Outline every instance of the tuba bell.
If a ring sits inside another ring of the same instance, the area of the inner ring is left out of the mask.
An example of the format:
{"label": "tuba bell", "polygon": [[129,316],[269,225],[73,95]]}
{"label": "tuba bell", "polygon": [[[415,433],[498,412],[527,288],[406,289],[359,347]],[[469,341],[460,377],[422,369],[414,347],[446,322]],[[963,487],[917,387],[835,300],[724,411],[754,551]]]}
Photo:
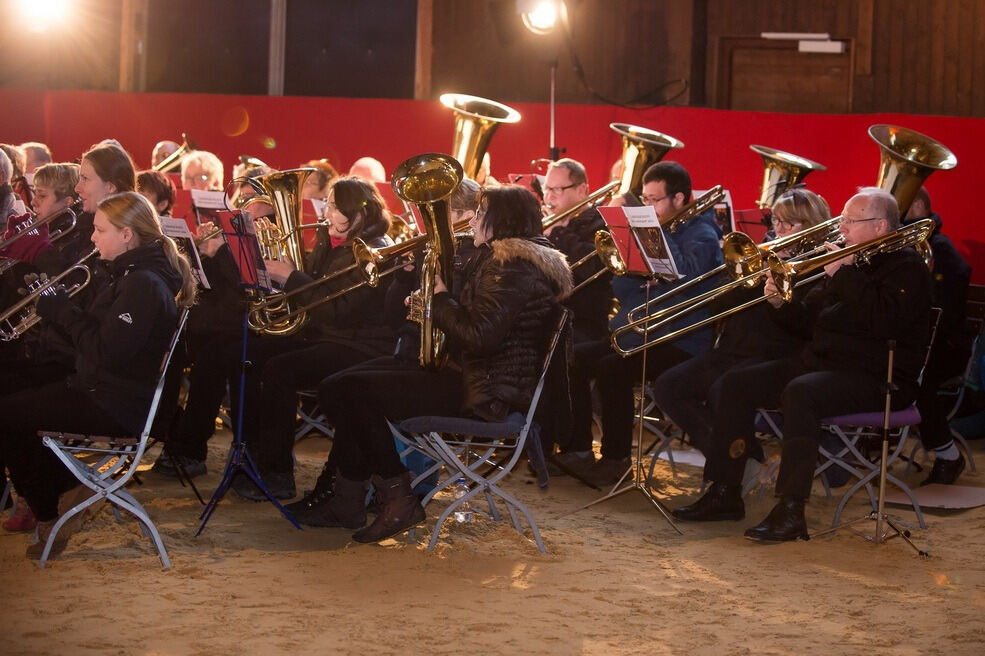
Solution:
{"label": "tuba bell", "polygon": [[772,208],[778,198],[787,190],[801,183],[808,174],[814,171],[825,171],[826,167],[816,162],[790,153],[755,144],[748,147],[761,156],[764,169],[760,197],[756,202],[757,207],[764,210],[768,210]]}
{"label": "tuba bell", "polygon": [[642,194],[643,175],[649,166],[663,159],[671,149],[684,147],[684,143],[673,137],[647,128],[621,123],[611,123],[609,127],[622,136],[622,174],[619,187],[615,193],[619,195],[630,193],[638,198]]}
{"label": "tuba bell", "polygon": [[391,184],[398,197],[417,206],[424,222],[429,247],[421,267],[421,288],[411,296],[410,318],[420,324],[421,335],[419,357],[421,366],[430,369],[442,368],[447,358],[446,337],[433,323],[432,313],[435,279],[439,274],[447,286],[451,289],[454,260],[455,239],[452,226],[448,198],[458,187],[464,175],[462,166],[457,159],[449,155],[437,153],[426,153],[404,160],[393,173]]}
{"label": "tuba bell", "polygon": [[880,164],[876,186],[890,193],[897,199],[901,216],[906,214],[917,192],[927,177],[935,171],[953,169],[957,164],[957,158],[948,148],[935,140],[918,132],[897,126],[882,124],[869,126],[868,133],[880,148]]}
{"label": "tuba bell", "polygon": [[455,134],[452,155],[461,165],[466,176],[475,179],[494,133],[501,123],[518,123],[522,117],[518,111],[504,104],[476,96],[453,93],[447,93],[440,96],[440,102],[455,112]]}
{"label": "tuba bell", "polygon": [[[298,270],[303,270],[304,262],[303,242],[301,237],[302,191],[305,180],[315,170],[309,167],[276,172],[251,179],[262,189],[263,194],[254,198],[265,201],[273,207],[277,226],[275,230],[261,234],[258,230],[261,251],[265,257],[276,259],[290,259]],[[258,333],[270,335],[290,335],[299,330],[307,319],[306,313],[293,313],[286,298],[282,303],[273,302],[277,297],[284,298],[279,292],[265,298],[252,301],[249,316],[250,327]]]}

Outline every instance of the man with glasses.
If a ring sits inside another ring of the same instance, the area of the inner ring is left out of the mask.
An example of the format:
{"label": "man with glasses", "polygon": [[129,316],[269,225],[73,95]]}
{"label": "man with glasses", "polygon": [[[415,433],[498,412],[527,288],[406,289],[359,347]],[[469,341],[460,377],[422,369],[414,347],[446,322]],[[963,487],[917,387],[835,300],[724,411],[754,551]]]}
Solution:
{"label": "man with glasses", "polygon": [[[804,349],[794,356],[730,371],[723,378],[704,475],[711,487],[698,501],[673,512],[679,519],[696,521],[735,520],[744,518],[741,484],[745,462],[755,441],[754,422],[756,407],[781,407],[784,420],[782,458],[776,490],[780,500],[764,521],[744,533],[756,541],[787,541],[808,537],[804,505],[810,494],[823,418],[879,409],[884,403],[889,340],[895,340],[892,409],[904,408],[916,398],[920,373],[930,336],[931,277],[922,259],[912,248],[907,248],[862,259],[852,254],[825,265],[826,277],[801,299],[786,304],[778,297],[769,297],[776,322],[793,327],[813,325],[813,336]],[[900,227],[900,212],[895,198],[878,188],[862,188],[843,208],[841,230],[847,247],[890,233]],[[767,296],[777,291],[771,277],[763,289]],[[840,246],[826,244],[828,251],[838,251]]]}
{"label": "man with glasses", "polygon": [[[565,451],[580,454],[589,466],[586,477],[598,486],[615,484],[629,468],[635,407],[633,389],[639,383],[642,365],[642,353],[626,358],[612,351],[609,339],[576,345],[571,375],[571,390],[573,413],[572,437]],[[667,232],[666,241],[682,278],[675,281],[654,283],[648,279],[631,276],[617,277],[611,283],[620,304],[620,310],[609,324],[612,329],[626,324],[628,311],[644,302],[648,285],[653,284],[651,298],[721,264],[720,232],[714,218],[714,210],[710,209],[686,222],[674,232]],[[643,201],[653,207],[660,222],[664,223],[691,200],[692,188],[689,173],[679,163],[664,161],[649,167],[643,176]],[[710,349],[712,344],[712,328],[706,327],[650,349],[646,358],[646,376],[651,378],[674,366]],[[592,451],[592,412],[590,384],[594,378],[601,402],[602,435],[602,458],[596,463]],[[684,300],[716,286],[718,281],[709,279],[669,298],[659,307]],[[621,339],[622,346],[631,347],[643,341],[634,334]],[[652,331],[650,339],[680,327],[682,322],[673,322],[666,330]],[[707,315],[699,311],[684,321],[689,322]]]}

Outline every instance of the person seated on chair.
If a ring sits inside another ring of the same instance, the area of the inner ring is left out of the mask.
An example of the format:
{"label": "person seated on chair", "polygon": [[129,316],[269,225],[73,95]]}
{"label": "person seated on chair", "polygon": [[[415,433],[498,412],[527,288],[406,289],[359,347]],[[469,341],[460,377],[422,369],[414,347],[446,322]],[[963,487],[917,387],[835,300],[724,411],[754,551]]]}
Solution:
{"label": "person seated on chair", "polygon": [[[723,319],[714,348],[667,370],[656,379],[653,387],[654,401],[666,417],[688,435],[692,445],[703,452],[707,451],[712,429],[712,417],[720,394],[721,376],[733,368],[792,355],[800,350],[809,336],[810,326],[784,326],[772,320],[773,310],[767,303],[759,304]],[[790,189],[778,198],[772,207],[772,225],[777,238],[783,238],[831,219],[827,202],[820,196],[806,189]],[[758,286],[751,289],[740,287],[724,295],[719,304],[723,310],[732,308],[763,294]],[[796,290],[798,298],[807,292],[805,284]]]}
{"label": "person seated on chair", "polygon": [[181,174],[182,190],[223,190],[224,168],[222,163],[217,156],[210,152],[201,150],[197,150],[185,155],[181,161]]}
{"label": "person seated on chair", "polygon": [[[5,417],[0,432],[0,451],[18,491],[27,500],[38,520],[39,543],[28,547],[28,557],[39,558],[58,516],[92,495],[41,441],[36,432],[45,430],[113,437],[141,434],[156,385],[156,375],[177,323],[178,306],[190,307],[195,297],[195,282],[189,265],[170,238],[163,235],[152,205],[135,191],[105,197],[96,208],[92,241],[108,271],[108,282],[86,308],[79,307],[63,288],[41,297],[36,306],[42,321],[63,334],[76,351],[75,374],[37,388],[10,394],[0,399],[0,416]],[[52,555],[64,549],[71,533],[80,526],[82,515],[63,527],[53,543]]]}
{"label": "person seated on chair", "polygon": [[936,227],[929,240],[933,256],[933,290],[934,305],[942,310],[928,362],[921,383],[921,391],[917,404],[921,415],[920,438],[924,449],[928,452],[934,451],[934,463],[931,473],[920,485],[935,483],[950,485],[956,481],[966,466],[965,458],[954,444],[947,418],[953,403],[953,396],[939,396],[938,391],[943,383],[964,375],[973,336],[966,333],[965,322],[967,297],[970,283],[971,268],[954,246],[950,238],[941,232],[942,222],[939,215],[932,211],[929,193],[922,186],[918,191],[904,219],[904,225],[926,218],[934,219]]}
{"label": "person seated on chair", "polygon": [[[892,409],[907,407],[917,398],[919,376],[930,339],[931,277],[921,257],[910,247],[862,258],[852,254],[824,265],[825,277],[802,299],[786,304],[778,297],[769,298],[776,320],[792,326],[814,324],[812,339],[796,356],[731,370],[723,376],[704,473],[709,489],[697,502],[672,511],[677,518],[690,521],[735,520],[744,518],[741,484],[745,461],[753,443],[755,410],[760,407],[781,407],[784,420],[784,439],[776,491],[780,500],[764,521],[744,533],[749,538],[762,541],[787,541],[807,537],[804,505],[809,496],[818,456],[818,440],[824,418],[881,409],[885,403],[889,340],[895,340]],[[863,188],[844,205],[840,226],[847,247],[886,235],[900,226],[899,208],[894,197],[878,188]],[[771,296],[777,288],[770,276],[763,293]],[[827,249],[835,253],[840,247],[828,243]]]}
{"label": "person seated on chair", "polygon": [[364,156],[356,160],[352,165],[348,173],[349,176],[355,176],[371,182],[386,182],[387,180],[384,165],[378,160],[369,156]]}
{"label": "person seated on chair", "polygon": [[415,355],[374,360],[331,376],[319,385],[319,404],[336,429],[331,457],[338,466],[333,495],[297,516],[303,524],[358,529],[366,523],[365,486],[371,476],[383,504],[373,523],[353,534],[358,542],[376,542],[413,526],[424,520],[425,512],[411,488],[411,475],[400,462],[388,422],[424,415],[460,415],[498,423],[528,407],[542,367],[547,344],[562,311],[560,302],[573,286],[564,256],[541,236],[541,214],[537,198],[524,187],[506,185],[483,190],[477,212],[470,222],[478,252],[469,262],[461,281],[452,281],[457,299],[438,275],[431,304],[433,325],[446,335],[453,363],[436,370],[421,369]]}
{"label": "person seated on chair", "polygon": [[151,202],[160,217],[170,217],[176,197],[176,190],[174,184],[168,175],[159,171],[146,170],[138,173],[136,180],[136,190]]}
{"label": "person seated on chair", "polygon": [[176,152],[180,147],[178,143],[170,140],[163,140],[156,143],[152,150],[151,159],[151,168],[158,166],[163,161]]}
{"label": "person seated on chair", "polygon": [[[357,237],[376,249],[392,244],[386,236],[390,219],[383,200],[373,183],[348,176],[337,180],[329,193],[326,210],[331,224],[327,235],[321,234],[302,271],[286,260],[266,260],[265,264],[272,280],[291,296],[291,308],[299,308],[315,303],[302,329],[294,334],[250,336],[247,341],[248,357],[253,366],[247,371],[242,430],[251,457],[266,485],[277,498],[295,497],[293,466],[293,440],[298,390],[312,388],[327,375],[357,363],[392,352],[395,336],[393,329],[379,320],[386,289],[384,284],[375,288],[364,284],[326,302],[321,300],[363,281],[362,273],[354,269],[336,276],[319,285],[299,291],[305,284],[342,271],[354,263],[353,242]],[[235,419],[237,412],[242,342],[237,342],[227,357]],[[243,498],[258,501],[267,498],[247,476],[238,476],[233,483],[233,489]]]}
{"label": "person seated on chair", "polygon": [[[629,470],[635,410],[633,387],[640,382],[642,351],[627,358],[613,351],[610,338],[600,340],[576,344],[571,376],[571,394],[573,413],[573,429],[571,439],[558,457],[561,462],[598,486],[613,485]],[[682,278],[671,283],[660,282],[653,285],[652,298],[722,264],[721,235],[714,219],[714,210],[710,209],[686,222],[674,232],[666,231],[667,243]],[[664,222],[683,208],[691,199],[692,189],[690,175],[679,163],[664,160],[649,167],[643,177],[643,202],[654,209],[659,220]],[[709,350],[712,345],[712,329],[707,327],[650,348],[646,360],[646,375],[649,379],[694,356]],[[610,322],[610,327],[617,328],[626,324],[628,311],[644,302],[649,280],[634,276],[620,276],[612,280],[612,288],[620,303],[620,310]],[[594,378],[601,401],[602,437],[602,458],[596,462],[592,449],[592,406],[590,384]],[[718,281],[709,279],[667,299],[659,307],[684,300],[714,287]],[[667,330],[651,331],[648,340],[707,316],[706,311],[696,311],[694,315],[670,324]],[[634,336],[622,336],[620,343],[625,348],[642,345],[642,338]]]}
{"label": "person seated on chair", "polygon": [[[612,303],[611,274],[606,273],[573,294],[565,303],[573,315],[574,337],[577,342],[603,340],[608,337],[608,316]],[[608,229],[596,207],[583,206],[580,211],[546,228],[544,234],[558,250],[565,254],[571,264],[587,255],[596,252],[594,238],[597,231]],[[590,192],[586,171],[581,163],[569,158],[563,158],[548,165],[544,190],[545,209],[553,215],[583,204]],[[572,270],[576,286],[603,268],[603,264],[596,256]]]}
{"label": "person seated on chair", "polygon": [[42,166],[53,162],[52,154],[49,147],[45,144],[38,142],[24,142],[19,147],[25,156],[24,175],[30,179],[32,185],[34,185],[32,177],[36,170]]}

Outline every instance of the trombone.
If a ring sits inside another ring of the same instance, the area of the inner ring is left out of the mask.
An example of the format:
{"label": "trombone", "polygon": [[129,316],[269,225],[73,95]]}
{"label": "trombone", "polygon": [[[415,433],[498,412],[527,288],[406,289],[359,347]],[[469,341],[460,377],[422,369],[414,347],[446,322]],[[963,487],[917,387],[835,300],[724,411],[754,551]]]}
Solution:
{"label": "trombone", "polygon": [[28,293],[16,303],[0,314],[0,341],[8,342],[18,338],[39,322],[42,318],[37,314],[36,302],[43,295],[47,294],[67,276],[75,270],[82,271],[85,276],[84,280],[71,286],[68,290],[69,296],[74,296],[92,281],[92,271],[83,263],[99,253],[98,248],[94,249],[82,257],[74,264],[53,278],[45,280],[38,280],[29,284]]}
{"label": "trombone", "polygon": [[[924,219],[881,236],[845,248],[811,257],[795,262],[785,261],[774,251],[766,255],[767,267],[758,276],[770,272],[777,287],[777,292],[757,297],[728,310],[665,334],[635,347],[623,348],[618,341],[619,337],[637,328],[628,323],[612,332],[611,339],[614,350],[626,358],[650,347],[673,340],[688,332],[693,331],[737,313],[759,303],[778,296],[785,302],[792,301],[795,288],[822,278],[826,275],[823,271],[806,278],[802,276],[855,253],[858,259],[865,261],[878,254],[893,252],[909,246],[916,246],[925,241],[933,232],[935,225],[932,219]],[[650,330],[677,319],[691,308],[662,320],[652,327],[648,325],[643,328],[644,337]],[[645,317],[642,321],[649,323],[654,317]]]}
{"label": "trombone", "polygon": [[585,287],[606,273],[610,273],[615,276],[622,276],[627,274],[627,266],[620,253],[611,234],[605,230],[598,230],[594,235],[595,250],[587,254],[569,266],[572,271],[586,263],[594,257],[598,257],[602,261],[603,267],[573,287],[568,296],[569,298],[581,289]]}
{"label": "trombone", "polygon": [[579,211],[584,207],[600,199],[604,199],[620,185],[619,181],[611,181],[602,187],[594,191],[576,204],[567,209],[550,215],[542,219],[542,229],[547,230],[557,223],[568,218]]}
{"label": "trombone", "polygon": [[183,157],[197,149],[195,142],[184,133],[182,133],[183,142],[177,150],[156,165],[152,167],[152,170],[167,173],[179,168]]}

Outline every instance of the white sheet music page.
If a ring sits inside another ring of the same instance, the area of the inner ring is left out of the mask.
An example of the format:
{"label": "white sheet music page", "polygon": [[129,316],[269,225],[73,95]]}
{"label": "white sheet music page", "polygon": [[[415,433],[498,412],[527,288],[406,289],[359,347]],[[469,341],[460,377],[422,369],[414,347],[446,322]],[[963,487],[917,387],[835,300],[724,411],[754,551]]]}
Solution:
{"label": "white sheet music page", "polygon": [[635,240],[650,272],[657,276],[664,277],[676,280],[681,277],[667,243],[667,238],[661,227],[654,208],[650,206],[632,207],[626,206],[622,208]]}
{"label": "white sheet music page", "polygon": [[173,239],[185,254],[193,268],[193,273],[202,288],[211,289],[203,268],[197,247],[184,219],[168,217],[159,217],[162,231],[165,235]]}

